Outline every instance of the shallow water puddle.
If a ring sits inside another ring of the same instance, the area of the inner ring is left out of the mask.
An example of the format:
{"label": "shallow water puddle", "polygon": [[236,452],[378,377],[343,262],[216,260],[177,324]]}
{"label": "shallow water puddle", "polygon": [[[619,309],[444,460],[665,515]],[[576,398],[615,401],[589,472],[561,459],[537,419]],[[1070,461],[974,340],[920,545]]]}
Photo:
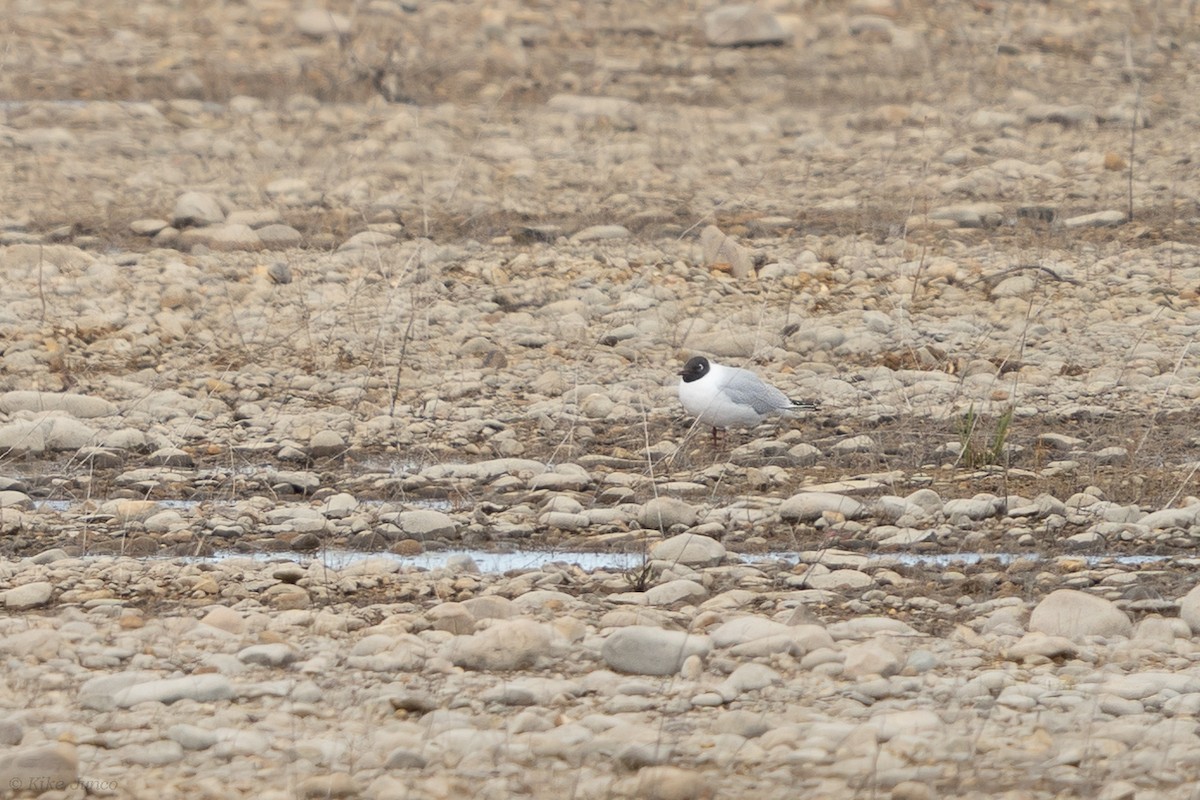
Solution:
{"label": "shallow water puddle", "polygon": [[62,513],[68,512],[72,505],[72,501],[66,500],[57,500],[33,499],[33,508],[39,510],[46,510]]}
{"label": "shallow water puddle", "polygon": [[[430,552],[408,556],[387,553],[344,550],[327,550],[315,555],[283,552],[251,553],[220,551],[209,557],[190,559],[196,561],[219,561],[235,558],[248,558],[260,562],[279,561],[307,563],[315,560],[334,570],[371,558],[382,558],[396,561],[406,567],[430,570],[444,568],[453,559],[471,559],[482,573],[501,573],[511,570],[533,570],[549,563],[559,562],[574,565],[588,572],[597,570],[624,571],[638,568],[644,562],[641,552],[601,552],[530,550],[504,553],[459,549]],[[994,560],[998,566],[1004,566],[1018,559],[1047,560],[1035,554],[1001,553],[914,554],[909,552],[881,555],[880,560],[891,560],[903,565],[942,568],[957,564],[967,566]],[[1169,556],[1090,555],[1081,557],[1090,567],[1102,563],[1137,565],[1166,561]],[[731,557],[743,563],[772,562],[798,563],[800,559],[797,551],[776,551],[766,553],[744,554],[729,553]]]}
{"label": "shallow water puddle", "polygon": [[[186,511],[193,510],[205,502],[211,502],[221,506],[234,506],[235,502],[231,500],[165,499],[154,501],[159,508]],[[84,500],[48,499],[33,499],[32,504],[34,509],[67,514],[73,507],[83,506]],[[455,507],[451,500],[443,498],[409,498],[402,501],[404,507],[449,511]],[[374,499],[365,499],[360,501],[361,506],[378,507],[390,501]]]}
{"label": "shallow water puddle", "polygon": [[[524,550],[512,552],[494,552],[464,549],[441,550],[406,556],[382,552],[329,549],[316,554],[283,552],[250,553],[234,551],[219,551],[212,556],[192,558],[188,561],[219,561],[235,558],[248,558],[258,562],[283,561],[306,563],[316,560],[333,569],[339,569],[369,558],[383,558],[393,560],[406,567],[430,570],[444,568],[451,559],[470,559],[482,573],[501,573],[513,570],[534,570],[548,563],[559,562],[574,565],[586,571],[605,570],[621,572],[639,568],[645,558],[641,552],[594,552],[563,550]],[[1019,558],[1038,561],[1054,559],[1034,553],[897,553],[862,553],[868,560],[941,569],[955,565],[970,566],[985,562],[992,562],[1003,568]],[[1090,567],[1102,564],[1133,566],[1163,562],[1177,557],[1167,555],[1065,554],[1066,557],[1082,560]],[[799,551],[769,551],[762,553],[744,554],[730,553],[729,558],[743,563],[780,562],[796,564],[802,561]],[[32,502],[35,509],[66,513],[83,501],[60,499],[37,499]],[[454,508],[451,500],[439,498],[410,499],[403,500],[404,506],[445,511]],[[155,502],[161,508],[190,512],[205,501],[189,499],[166,499]],[[363,506],[381,506],[387,501],[369,499],[360,501]],[[812,551],[806,551],[804,563],[810,563]],[[219,505],[233,505],[229,501]]]}
{"label": "shallow water puddle", "polygon": [[[1001,566],[1006,566],[1018,559],[1027,559],[1035,561],[1050,560],[1037,554],[1021,553],[964,553],[942,554],[891,553],[881,557],[892,559],[903,565],[911,566],[944,567],[956,564],[970,566],[986,560],[994,561]],[[1065,554],[1061,557],[1082,559],[1090,566],[1094,566],[1102,562],[1126,565],[1137,565],[1162,562],[1173,557],[1164,555],[1126,555],[1110,554],[1088,555]]]}
{"label": "shallow water puddle", "polygon": [[416,555],[400,555],[384,552],[370,552],[343,550],[326,550],[316,555],[284,552],[258,553],[245,553],[233,551],[219,551],[212,556],[195,558],[188,561],[219,561],[236,558],[248,558],[260,562],[287,561],[307,564],[316,561],[331,569],[337,570],[363,560],[381,558],[395,561],[403,566],[430,570],[444,568],[453,559],[471,559],[482,573],[501,573],[511,570],[534,570],[548,563],[559,562],[576,565],[585,571],[606,570],[623,571],[635,568],[642,562],[642,555],[638,553],[589,552],[577,551],[542,551],[532,550],[503,553],[472,550],[449,550],[428,552]]}

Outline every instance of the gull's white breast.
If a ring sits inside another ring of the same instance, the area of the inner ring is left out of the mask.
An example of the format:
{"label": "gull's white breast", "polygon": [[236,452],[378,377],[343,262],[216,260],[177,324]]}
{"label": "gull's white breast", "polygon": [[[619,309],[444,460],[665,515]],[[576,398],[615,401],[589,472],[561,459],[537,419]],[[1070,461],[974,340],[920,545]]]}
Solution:
{"label": "gull's white breast", "polygon": [[755,410],[754,406],[733,401],[725,390],[731,380],[737,376],[735,371],[713,363],[710,373],[697,380],[689,382],[681,380],[679,384],[679,398],[685,410],[696,417],[699,423],[719,428],[738,427],[753,427],[762,422],[766,415]]}

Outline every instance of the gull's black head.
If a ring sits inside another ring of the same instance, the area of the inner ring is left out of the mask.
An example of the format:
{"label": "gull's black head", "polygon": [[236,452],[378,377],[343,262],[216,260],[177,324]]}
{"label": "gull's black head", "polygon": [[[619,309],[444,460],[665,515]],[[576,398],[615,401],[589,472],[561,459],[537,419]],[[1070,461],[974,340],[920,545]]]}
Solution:
{"label": "gull's black head", "polygon": [[692,382],[701,378],[708,374],[711,368],[708,359],[702,356],[697,356],[688,360],[680,374],[684,382]]}

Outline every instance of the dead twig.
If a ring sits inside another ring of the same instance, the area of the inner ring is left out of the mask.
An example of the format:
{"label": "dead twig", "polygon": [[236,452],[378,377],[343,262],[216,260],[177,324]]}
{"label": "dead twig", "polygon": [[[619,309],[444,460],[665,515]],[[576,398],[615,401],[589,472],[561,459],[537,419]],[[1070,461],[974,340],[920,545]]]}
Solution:
{"label": "dead twig", "polygon": [[1081,281],[1073,277],[1061,275],[1052,269],[1039,264],[1026,264],[1015,266],[994,274],[981,277],[976,283],[986,285],[989,292],[1005,279],[1021,272],[1035,272],[1042,274],[1056,281],[1076,285],[1082,285]]}

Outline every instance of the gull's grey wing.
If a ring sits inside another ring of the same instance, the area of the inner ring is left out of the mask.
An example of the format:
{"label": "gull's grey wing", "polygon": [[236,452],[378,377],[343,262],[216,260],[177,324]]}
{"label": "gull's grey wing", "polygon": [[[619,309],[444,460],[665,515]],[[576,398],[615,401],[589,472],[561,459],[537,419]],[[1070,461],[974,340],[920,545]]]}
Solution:
{"label": "gull's grey wing", "polygon": [[733,402],[752,407],[756,413],[764,414],[786,410],[793,407],[792,401],[779,389],[764,382],[755,374],[749,371],[730,367],[730,377],[723,390]]}

